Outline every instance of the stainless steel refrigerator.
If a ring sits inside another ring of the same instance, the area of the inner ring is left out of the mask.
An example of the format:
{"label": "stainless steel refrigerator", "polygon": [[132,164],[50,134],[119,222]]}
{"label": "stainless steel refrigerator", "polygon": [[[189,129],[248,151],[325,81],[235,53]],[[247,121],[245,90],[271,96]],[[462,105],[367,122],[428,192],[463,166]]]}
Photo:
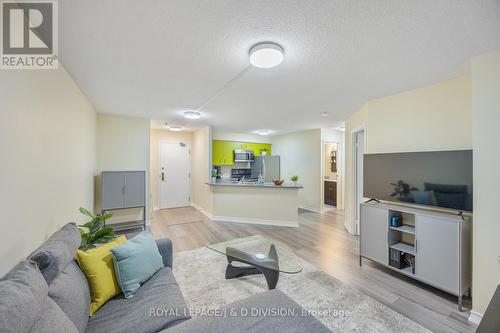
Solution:
{"label": "stainless steel refrigerator", "polygon": [[251,167],[251,178],[258,178],[259,174],[262,174],[265,182],[272,182],[273,179],[280,179],[280,156],[255,156],[255,161],[252,163],[250,163]]}

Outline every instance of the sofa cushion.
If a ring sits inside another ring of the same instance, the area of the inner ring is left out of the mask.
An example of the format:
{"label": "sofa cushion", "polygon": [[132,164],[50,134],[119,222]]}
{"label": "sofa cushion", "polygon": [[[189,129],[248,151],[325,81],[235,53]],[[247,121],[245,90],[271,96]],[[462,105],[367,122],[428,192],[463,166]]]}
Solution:
{"label": "sofa cushion", "polygon": [[55,233],[36,250],[29,256],[29,259],[35,261],[48,284],[50,284],[53,280],[73,259],[81,241],[79,230],[74,223],[68,223]]}
{"label": "sofa cushion", "polygon": [[[164,332],[166,333],[217,332],[254,332],[258,333],[267,332],[285,332],[289,333],[310,332],[320,333],[325,332],[332,332],[314,317],[305,313],[302,307],[290,298],[278,290],[272,290],[261,294],[255,295],[240,301],[225,306],[227,316],[203,317],[198,317],[184,322]],[[281,315],[282,310],[286,315]]]}
{"label": "sofa cushion", "polygon": [[157,332],[177,324],[189,318],[186,314],[186,305],[181,292],[169,267],[165,267],[159,271],[139,288],[134,297],[127,299],[120,295],[112,299],[107,303],[88,320],[87,332],[104,332],[108,333],[117,332],[143,333],[150,332]]}
{"label": "sofa cushion", "polygon": [[118,283],[122,291],[126,298],[132,297],[142,284],[150,278],[159,270],[164,267],[162,257],[159,252],[157,245],[148,231],[145,231],[130,239],[124,244],[111,249],[113,257],[113,262]]}
{"label": "sofa cushion", "polygon": [[77,250],[77,258],[80,268],[87,278],[91,293],[91,298],[90,315],[92,315],[111,298],[121,293],[121,290],[117,282],[113,264],[113,258],[110,249],[126,242],[126,237],[123,235],[113,241],[85,251]]}
{"label": "sofa cushion", "polygon": [[71,261],[66,267],[52,282],[49,287],[48,295],[61,309],[75,325],[79,332],[84,332],[88,322],[90,305],[90,292],[87,280],[83,274],[75,261]]}
{"label": "sofa cushion", "polygon": [[0,323],[2,333],[17,332],[28,332],[39,317],[45,305],[47,299],[48,287],[35,262],[31,261],[22,261],[7,274],[0,282]]}
{"label": "sofa cushion", "polygon": [[74,324],[51,298],[46,297],[44,306],[40,317],[35,322],[29,333],[45,333],[49,332],[56,333],[78,333],[78,331]]}

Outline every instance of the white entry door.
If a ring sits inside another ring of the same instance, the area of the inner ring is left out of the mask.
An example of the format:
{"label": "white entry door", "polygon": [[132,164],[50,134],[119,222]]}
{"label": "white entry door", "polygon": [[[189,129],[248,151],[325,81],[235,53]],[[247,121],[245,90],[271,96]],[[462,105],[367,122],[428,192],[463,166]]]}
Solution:
{"label": "white entry door", "polygon": [[160,142],[159,147],[159,180],[160,184],[159,188],[160,192],[160,209],[190,206],[190,172],[191,168],[190,161],[190,147],[182,143],[176,143]]}

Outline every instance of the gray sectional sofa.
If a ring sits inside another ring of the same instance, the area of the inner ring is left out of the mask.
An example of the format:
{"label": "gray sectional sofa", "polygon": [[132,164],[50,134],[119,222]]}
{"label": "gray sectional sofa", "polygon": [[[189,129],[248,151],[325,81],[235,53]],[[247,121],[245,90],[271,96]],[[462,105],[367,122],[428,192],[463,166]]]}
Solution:
{"label": "gray sectional sofa", "polygon": [[[313,316],[292,315],[286,316],[251,316],[201,317],[190,319],[186,304],[172,272],[172,243],[169,239],[158,240],[157,244],[163,259],[164,267],[140,287],[134,297],[127,299],[120,295],[112,299],[96,312],[95,316],[89,317],[90,293],[86,278],[73,258],[80,243],[80,235],[75,224],[68,224],[54,234],[25,260],[19,264],[0,281],[0,326],[2,332],[76,332],[128,332],[132,333],[161,332],[327,332],[330,331]],[[266,292],[226,306],[227,311],[239,313],[242,308],[262,309],[279,308],[293,309],[294,314],[302,313],[300,306],[281,292],[276,290]]]}

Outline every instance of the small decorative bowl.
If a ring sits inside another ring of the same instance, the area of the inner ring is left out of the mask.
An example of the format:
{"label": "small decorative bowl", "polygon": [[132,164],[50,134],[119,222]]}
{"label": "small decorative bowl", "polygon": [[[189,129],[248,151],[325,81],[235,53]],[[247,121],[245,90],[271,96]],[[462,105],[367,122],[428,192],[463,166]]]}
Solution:
{"label": "small decorative bowl", "polygon": [[284,183],[284,179],[273,179],[273,181],[275,185],[280,186]]}

